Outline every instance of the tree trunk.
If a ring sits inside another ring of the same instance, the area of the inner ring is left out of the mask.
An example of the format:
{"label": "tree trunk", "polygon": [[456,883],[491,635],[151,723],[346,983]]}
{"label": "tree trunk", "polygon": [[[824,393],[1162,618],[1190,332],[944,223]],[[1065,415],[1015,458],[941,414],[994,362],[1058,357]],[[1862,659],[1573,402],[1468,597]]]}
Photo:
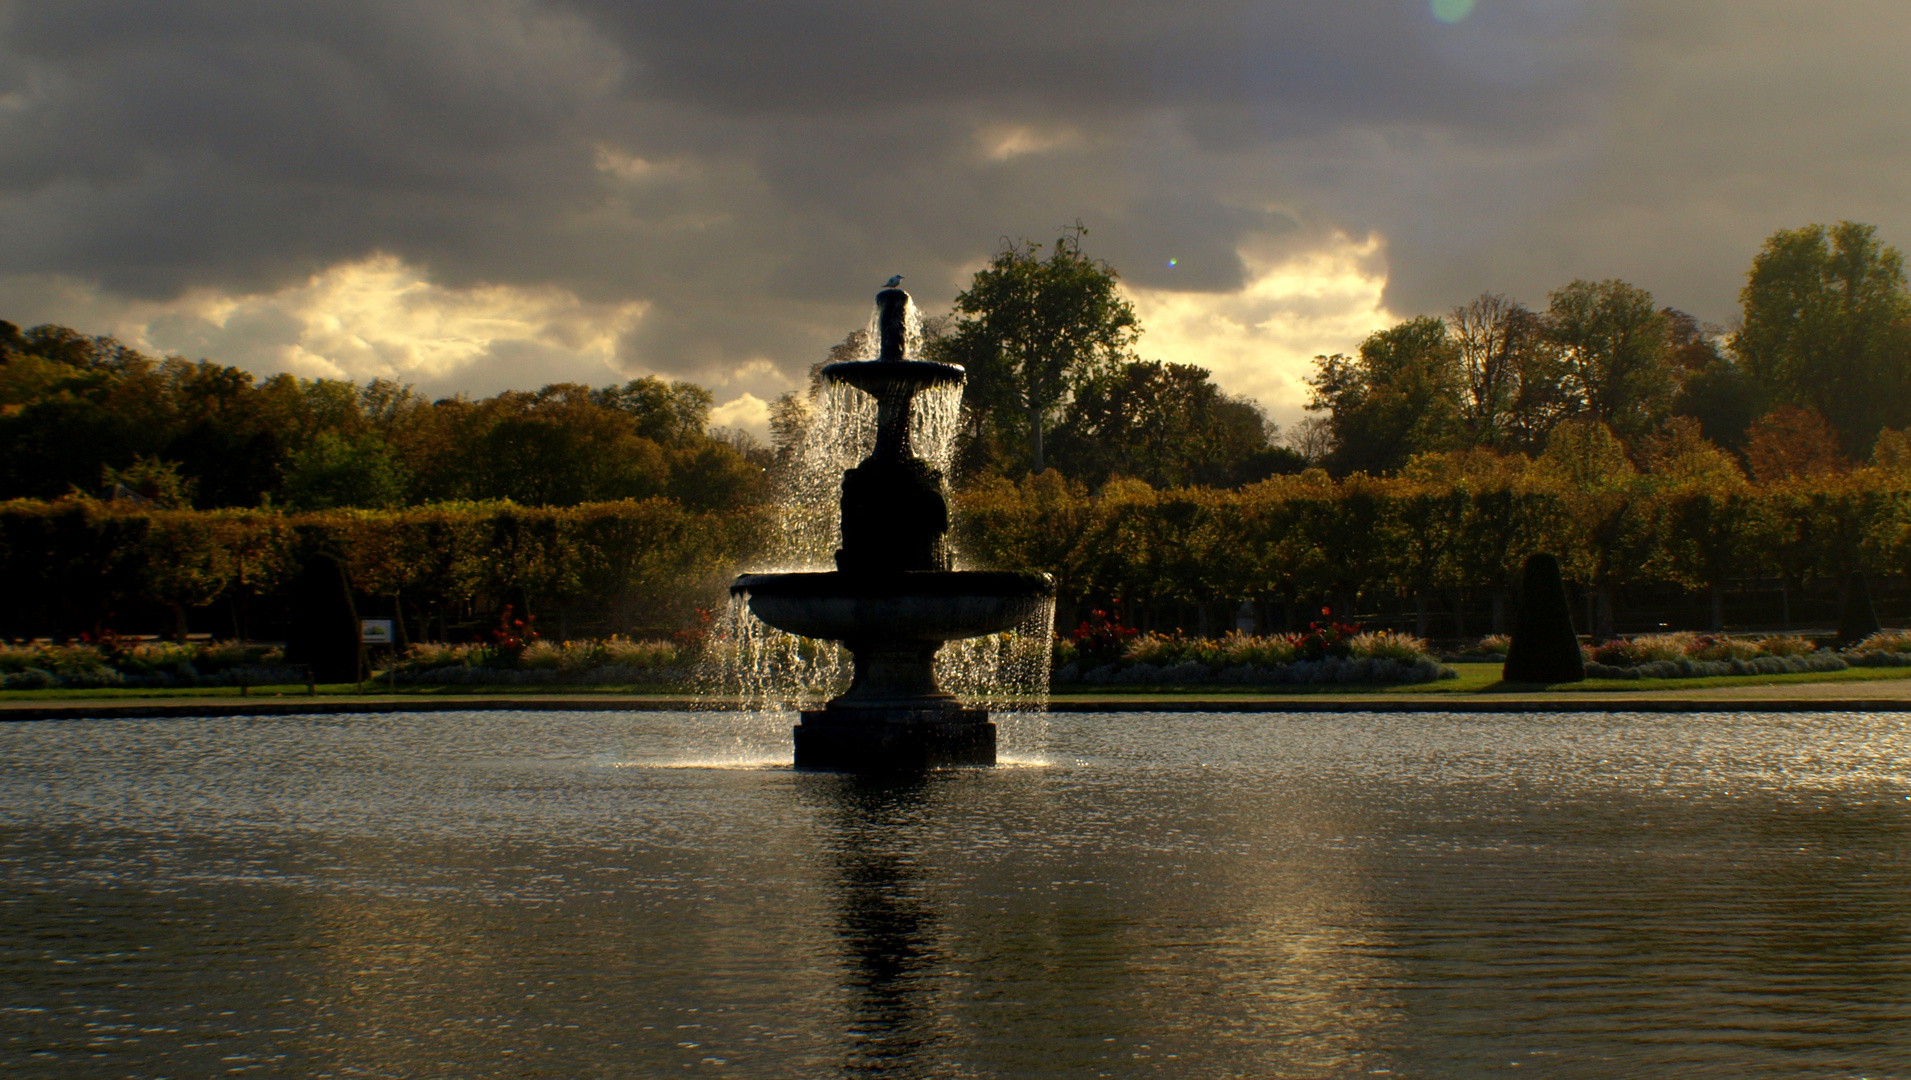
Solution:
{"label": "tree trunk", "polygon": [[174,616],[175,639],[182,644],[186,642],[188,637],[188,626],[186,608],[181,604],[174,602],[171,606]]}
{"label": "tree trunk", "polygon": [[1463,640],[1467,637],[1465,605],[1466,599],[1465,590],[1455,588],[1452,593],[1453,600],[1454,632],[1456,637]]}
{"label": "tree trunk", "polygon": [[1781,624],[1783,632],[1790,633],[1792,628],[1789,598],[1789,581],[1782,575],[1780,582],[1781,604]]}
{"label": "tree trunk", "polygon": [[1414,618],[1414,636],[1423,639],[1427,637],[1429,626],[1429,612],[1426,594],[1424,590],[1417,590],[1414,595],[1414,605],[1415,609]]}
{"label": "tree trunk", "polygon": [[1596,590],[1595,640],[1603,641],[1614,637],[1614,616],[1612,587],[1608,585],[1599,585]]}
{"label": "tree trunk", "polygon": [[1029,415],[1032,461],[1032,472],[1038,474],[1045,470],[1045,465],[1042,422],[1042,410],[1032,407],[1028,410]]}
{"label": "tree trunk", "polygon": [[1713,633],[1722,633],[1724,629],[1723,602],[1723,591],[1721,583],[1715,581],[1710,584],[1710,626]]}
{"label": "tree trunk", "polygon": [[1505,591],[1502,587],[1492,591],[1491,602],[1490,633],[1494,635],[1505,635]]}

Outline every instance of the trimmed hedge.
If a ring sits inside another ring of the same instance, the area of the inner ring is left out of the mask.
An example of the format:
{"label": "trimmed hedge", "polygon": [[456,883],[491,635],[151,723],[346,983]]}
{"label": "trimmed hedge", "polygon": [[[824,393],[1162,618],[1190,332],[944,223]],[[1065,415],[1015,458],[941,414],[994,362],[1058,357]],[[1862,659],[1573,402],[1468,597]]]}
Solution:
{"label": "trimmed hedge", "polygon": [[[185,612],[219,603],[231,605],[237,622],[256,599],[282,596],[304,567],[327,557],[341,562],[354,592],[378,602],[360,614],[403,613],[402,641],[441,635],[448,621],[467,620],[483,630],[484,613],[514,602],[520,612],[574,611],[580,628],[669,630],[693,623],[746,556],[763,548],[770,521],[761,511],[721,514],[692,512],[664,498],[561,508],[526,508],[507,503],[450,504],[392,511],[332,511],[297,515],[255,510],[144,510],[88,499],[0,502],[0,580],[7,582],[8,602],[0,611],[0,636],[19,637],[184,628]],[[122,610],[141,606],[175,613],[163,626],[120,626]]]}
{"label": "trimmed hedge", "polygon": [[[1106,603],[1130,627],[1182,604],[1246,601],[1314,610],[1321,598],[1412,594],[1454,589],[1508,590],[1527,556],[1544,550],[1558,555],[1566,581],[1595,589],[1662,584],[1695,590],[1737,578],[1904,574],[1911,566],[1911,475],[1871,468],[1853,474],[1762,486],[1661,482],[1649,477],[1598,491],[1574,490],[1533,471],[1426,479],[1330,478],[1317,470],[1233,490],[1159,489],[1120,479],[1093,493],[1049,471],[1020,483],[988,482],[957,495],[956,519],[967,564],[1050,572],[1056,579],[1065,627],[1076,603]],[[260,510],[192,511],[137,510],[87,499],[0,502],[1,637],[176,629],[187,613],[227,604],[242,623],[253,599],[274,597],[318,554],[340,558],[367,615],[403,611],[409,638],[443,637],[448,621],[482,632],[482,615],[510,603],[536,614],[550,637],[554,613],[569,615],[568,636],[669,632],[696,624],[698,608],[717,604],[730,574],[757,567],[778,528],[773,511],[697,512],[663,499],[535,509],[506,503],[443,504],[402,510],[285,514]]]}

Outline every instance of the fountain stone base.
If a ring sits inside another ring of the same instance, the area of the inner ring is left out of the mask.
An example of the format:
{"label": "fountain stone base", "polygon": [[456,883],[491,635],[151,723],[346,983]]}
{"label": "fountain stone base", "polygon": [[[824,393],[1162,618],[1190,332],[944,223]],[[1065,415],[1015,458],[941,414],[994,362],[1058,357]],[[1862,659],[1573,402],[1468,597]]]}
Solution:
{"label": "fountain stone base", "polygon": [[802,722],[793,729],[796,768],[862,772],[917,771],[952,767],[993,765],[996,760],[996,726],[982,709],[843,708],[826,708],[800,712]]}

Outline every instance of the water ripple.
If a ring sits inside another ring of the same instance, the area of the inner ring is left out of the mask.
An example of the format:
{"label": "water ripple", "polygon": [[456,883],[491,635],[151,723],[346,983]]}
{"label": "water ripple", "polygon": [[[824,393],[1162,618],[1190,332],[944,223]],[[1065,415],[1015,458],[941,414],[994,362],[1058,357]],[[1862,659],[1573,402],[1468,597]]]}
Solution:
{"label": "water ripple", "polygon": [[0,1063],[10,1075],[614,1076],[712,1072],[746,1076],[1040,1077],[1909,1076],[1911,1065],[1911,738],[1898,718],[1870,716],[1060,715],[1012,766],[883,783],[789,769],[787,717],[747,714],[471,714],[11,724],[0,728]]}

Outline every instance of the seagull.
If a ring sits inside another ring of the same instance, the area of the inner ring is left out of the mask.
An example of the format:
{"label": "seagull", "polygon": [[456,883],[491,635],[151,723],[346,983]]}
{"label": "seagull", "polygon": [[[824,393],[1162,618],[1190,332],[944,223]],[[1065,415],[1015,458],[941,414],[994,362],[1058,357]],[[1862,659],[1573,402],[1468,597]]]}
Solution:
{"label": "seagull", "polygon": [[903,279],[903,275],[897,274],[890,277],[883,287],[888,288],[893,288],[898,287]]}

